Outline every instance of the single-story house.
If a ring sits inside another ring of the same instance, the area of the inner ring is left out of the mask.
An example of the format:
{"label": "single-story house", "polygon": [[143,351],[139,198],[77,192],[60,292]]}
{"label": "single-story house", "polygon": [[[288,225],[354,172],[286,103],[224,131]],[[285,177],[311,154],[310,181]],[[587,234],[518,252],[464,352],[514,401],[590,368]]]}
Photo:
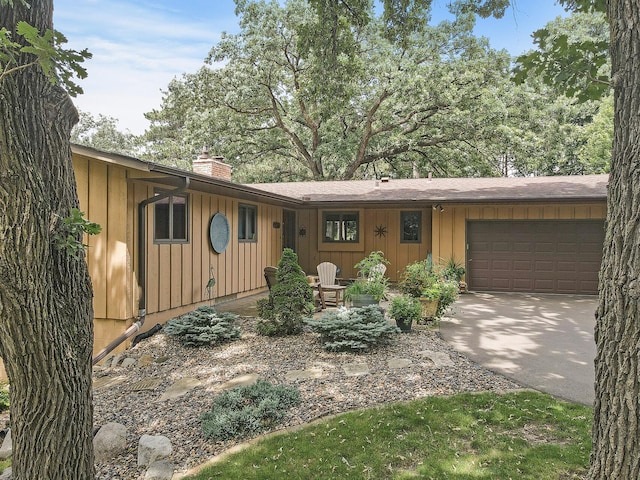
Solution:
{"label": "single-story house", "polygon": [[330,261],[340,266],[342,278],[354,277],[354,264],[373,250],[381,250],[390,261],[386,274],[395,282],[406,265],[432,254],[435,261],[453,258],[466,267],[466,280],[471,290],[490,290],[595,294],[604,235],[608,175],[518,178],[457,178],[391,179],[242,185],[231,182],[231,168],[220,159],[204,153],[194,160],[194,171],[186,171],[74,144],[72,149],[80,206],[88,219],[103,226],[101,234],[88,238],[87,261],[94,288],[95,352],[99,352],[143,316],[145,330],[207,302],[217,303],[265,291],[264,266],[276,265],[285,246],[296,250],[302,269],[311,274],[322,261]]}

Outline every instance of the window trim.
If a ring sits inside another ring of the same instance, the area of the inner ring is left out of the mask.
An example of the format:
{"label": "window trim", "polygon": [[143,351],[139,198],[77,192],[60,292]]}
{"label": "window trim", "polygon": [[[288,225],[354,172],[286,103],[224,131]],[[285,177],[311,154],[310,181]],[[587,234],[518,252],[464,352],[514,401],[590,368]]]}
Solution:
{"label": "window trim", "polygon": [[[421,210],[404,210],[400,212],[400,244],[417,244],[422,243],[422,233],[423,215]],[[404,230],[405,216],[408,214],[417,214],[419,222],[418,225],[418,229],[417,240],[409,240],[404,237]]]}
{"label": "window trim", "polygon": [[[330,244],[345,244],[352,245],[360,243],[361,231],[360,210],[338,210],[334,211],[326,210],[327,211],[322,211],[321,222],[322,227],[320,232],[323,243]],[[331,239],[325,236],[325,230],[328,215],[338,215],[340,218],[339,223],[344,223],[343,216],[348,215],[355,215],[356,227],[356,234],[354,240],[348,240],[344,239],[336,240]]]}
{"label": "window trim", "polygon": [[[190,243],[190,223],[189,219],[190,209],[190,195],[187,193],[179,193],[175,194],[172,194],[166,197],[169,206],[168,213],[169,214],[168,221],[169,238],[157,238],[157,223],[158,219],[157,212],[157,208],[160,202],[154,202],[153,234],[154,244],[186,244]],[[185,235],[185,239],[174,239],[174,224],[173,219],[174,211],[173,207],[174,203],[173,201],[174,197],[179,197],[184,198],[185,212],[184,225]],[[166,190],[157,188],[154,191],[154,195],[160,195],[170,192]]]}
{"label": "window trim", "polygon": [[[245,203],[238,203],[238,224],[237,237],[239,242],[244,243],[257,243],[258,239],[258,205]],[[245,212],[252,211],[254,212],[253,238],[240,238],[240,230],[241,222],[245,223],[245,231],[248,231],[247,226],[247,221],[248,221],[246,213],[244,215],[244,219],[241,218],[241,210],[245,208]]]}

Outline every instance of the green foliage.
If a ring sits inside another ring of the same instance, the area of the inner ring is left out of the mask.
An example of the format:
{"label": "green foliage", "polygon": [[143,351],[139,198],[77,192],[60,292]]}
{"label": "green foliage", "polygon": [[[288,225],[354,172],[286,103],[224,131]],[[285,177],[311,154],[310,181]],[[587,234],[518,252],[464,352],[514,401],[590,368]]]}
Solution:
{"label": "green foliage", "polygon": [[213,307],[207,306],[200,306],[193,311],[168,321],[164,328],[164,332],[175,337],[185,346],[194,347],[218,345],[222,343],[240,338],[241,331],[238,326],[233,325],[238,316],[228,312],[224,312],[218,313]]}
{"label": "green foliage", "polygon": [[300,403],[300,394],[298,390],[292,387],[276,386],[260,378],[254,385],[242,386],[226,391],[214,400],[212,409],[201,416],[203,430],[206,437],[215,440],[227,440],[254,436],[262,432],[274,429],[286,415],[288,409]]}
{"label": "green foliage", "polygon": [[391,262],[384,257],[384,253],[381,251],[372,251],[369,255],[358,262],[354,266],[358,271],[358,277],[372,281],[378,281],[384,277],[384,273],[379,269],[379,265],[387,265]]}
{"label": "green foliage", "polygon": [[461,264],[456,261],[454,257],[450,257],[445,263],[441,272],[442,277],[445,279],[459,282],[465,274],[465,268]]}
{"label": "green foliage", "polygon": [[344,298],[347,302],[351,300],[357,295],[370,295],[375,300],[379,302],[385,297],[387,290],[387,279],[384,278],[379,281],[370,281],[359,279],[347,286],[344,292]]}
{"label": "green foliage", "polygon": [[532,390],[504,394],[480,393],[428,398],[347,413],[284,435],[273,436],[227,457],[197,474],[192,480],[228,479],[259,480],[276,477],[273,472],[280,472],[280,478],[292,477],[301,480],[365,478],[369,480],[409,479],[490,480],[551,480],[584,478],[589,464],[592,408],[565,402]]}
{"label": "green foliage", "polygon": [[[284,2],[241,2],[238,6],[240,32],[234,35],[226,34],[211,50],[208,62],[216,67],[206,67],[171,83],[165,95],[162,108],[146,115],[151,121],[148,157],[158,161],[186,164],[201,145],[217,139],[210,147],[233,164],[235,178],[241,182],[343,179],[357,178],[383,172],[410,175],[413,165],[425,177],[429,171],[439,175],[496,174],[491,153],[479,152],[474,142],[488,138],[506,115],[496,104],[502,85],[508,82],[509,56],[491,49],[486,41],[473,36],[474,15],[462,12],[456,20],[426,27],[404,38],[404,49],[388,38],[384,22],[368,1],[365,15],[371,19],[349,30],[344,27],[351,21],[347,13],[337,15],[335,43],[321,46],[314,43],[330,39],[313,34],[331,26],[320,21],[317,10],[303,0],[288,0]],[[328,57],[336,60],[335,68],[325,61]],[[327,10],[333,10],[328,2],[320,2]],[[326,51],[334,45],[339,51]]]}
{"label": "green foliage", "polygon": [[0,385],[0,412],[2,412],[8,409],[9,407],[9,395],[8,386],[2,385]]}
{"label": "green foliage", "polygon": [[402,293],[416,298],[421,296],[425,290],[437,281],[437,277],[435,273],[431,254],[429,254],[426,259],[412,263],[406,266],[400,280],[399,287]]}
{"label": "green foliage", "polygon": [[86,112],[79,111],[80,119],[71,132],[71,142],[109,152],[119,153],[124,155],[135,156],[139,154],[141,150],[141,138],[133,134],[128,131],[122,132],[118,130],[118,120],[112,117],[105,116],[101,114],[96,117]]}
{"label": "green foliage", "polygon": [[343,308],[325,313],[317,320],[307,320],[306,322],[314,332],[320,334],[320,339],[325,349],[332,351],[364,351],[387,343],[393,334],[399,333],[399,329],[389,324],[377,305],[347,309]]}
{"label": "green foliage", "polygon": [[433,300],[438,300],[438,306],[434,319],[439,320],[444,314],[449,306],[453,304],[457,300],[459,289],[458,282],[438,278],[435,282],[428,287],[422,292],[421,297]]}
{"label": "green foliage", "polygon": [[610,70],[608,25],[604,11],[601,12],[575,12],[569,18],[548,23],[545,28],[535,31],[533,37],[538,49],[517,57],[517,64],[514,70],[514,80],[522,84],[530,74],[539,75],[546,84],[552,86],[569,97],[575,96],[580,102],[602,98],[610,90],[609,77]]}
{"label": "green foliage", "polygon": [[261,318],[256,325],[258,333],[268,336],[277,336],[298,334],[302,332],[304,316],[311,314],[314,310],[312,290],[298,262],[297,254],[291,248],[285,248],[278,264],[278,269],[276,273],[277,284],[272,287],[267,298],[258,302],[258,311]]}
{"label": "green foliage", "polygon": [[83,212],[76,208],[72,208],[68,217],[63,218],[59,218],[52,235],[55,245],[58,250],[64,250],[69,255],[76,259],[80,258],[80,253],[89,246],[82,242],[82,234],[95,235],[100,233],[102,228],[99,224],[85,220]]}
{"label": "green foliage", "polygon": [[385,298],[388,288],[388,278],[384,276],[384,272],[378,267],[391,263],[384,257],[383,251],[373,251],[368,255],[353,266],[358,270],[358,279],[345,289],[344,296],[345,300],[351,300],[354,295],[370,295],[378,302]]}
{"label": "green foliage", "polygon": [[392,298],[389,312],[389,316],[393,319],[408,323],[411,322],[418,322],[422,317],[422,310],[420,302],[414,297],[406,295],[400,295]]}
{"label": "green foliage", "polygon": [[[80,65],[85,60],[92,56],[87,49],[80,51],[60,48],[67,40],[63,34],[57,31],[48,29],[41,36],[36,28],[23,21],[17,23],[16,34],[22,39],[15,39],[12,34],[4,26],[0,31],[0,82],[6,76],[33,66],[38,65],[53,84],[61,85],[69,94],[74,97],[83,92],[81,88],[75,83],[74,78],[84,79],[87,75],[86,69]],[[32,58],[25,63],[23,57]]]}

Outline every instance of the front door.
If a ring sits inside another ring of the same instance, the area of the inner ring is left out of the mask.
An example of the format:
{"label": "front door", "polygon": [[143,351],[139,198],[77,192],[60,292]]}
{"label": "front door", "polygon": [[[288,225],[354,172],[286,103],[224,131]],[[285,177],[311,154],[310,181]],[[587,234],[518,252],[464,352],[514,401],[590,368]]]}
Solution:
{"label": "front door", "polygon": [[289,248],[295,251],[296,249],[296,212],[289,210],[283,210],[283,224],[282,233],[283,237],[282,240],[283,248]]}

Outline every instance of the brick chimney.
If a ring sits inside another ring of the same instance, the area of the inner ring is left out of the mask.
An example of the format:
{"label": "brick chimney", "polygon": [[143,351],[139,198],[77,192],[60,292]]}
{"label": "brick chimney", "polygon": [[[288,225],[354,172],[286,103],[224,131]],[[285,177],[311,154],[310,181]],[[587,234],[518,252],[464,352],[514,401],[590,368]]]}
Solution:
{"label": "brick chimney", "polygon": [[224,158],[219,156],[212,157],[209,155],[208,148],[204,147],[202,153],[193,162],[193,171],[196,173],[222,179],[224,180],[231,181],[232,166],[224,162]]}

